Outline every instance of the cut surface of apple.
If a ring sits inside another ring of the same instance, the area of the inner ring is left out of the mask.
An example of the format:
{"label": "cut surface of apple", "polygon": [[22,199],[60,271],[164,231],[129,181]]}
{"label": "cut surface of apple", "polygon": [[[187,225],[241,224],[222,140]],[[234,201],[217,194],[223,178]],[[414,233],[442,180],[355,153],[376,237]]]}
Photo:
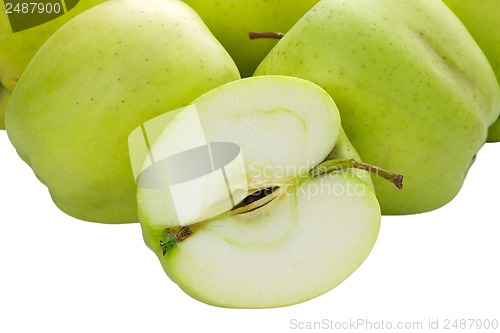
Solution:
{"label": "cut surface of apple", "polygon": [[[158,182],[138,183],[138,202],[140,222],[146,244],[155,252],[168,276],[192,297],[212,305],[237,308],[262,308],[286,306],[309,300],[326,292],[341,283],[365,260],[375,243],[380,224],[380,209],[366,171],[354,173],[350,167],[357,155],[342,130],[338,111],[334,102],[324,90],[310,82],[291,77],[263,76],[236,81],[217,88],[200,97],[189,107],[177,113],[163,128],[156,123],[145,123],[140,129],[150,146],[140,154],[139,143],[129,142],[130,152],[144,158],[138,177],[154,165],[197,147],[214,143],[231,143],[239,146],[244,166],[228,172],[228,178],[245,174],[247,194],[227,211],[184,224],[179,221],[179,208],[171,197],[176,195],[167,182],[169,166],[158,172]],[[207,200],[221,199],[228,188],[222,186],[202,186],[192,192],[193,197],[206,195]],[[204,134],[193,140],[189,137],[197,127]],[[191,210],[197,210],[197,200],[192,200]],[[139,140],[135,131],[128,140]]]}
{"label": "cut surface of apple", "polygon": [[[188,293],[203,302],[226,307],[259,308],[285,306],[308,300],[327,292],[345,280],[365,259],[371,250],[378,235],[380,216],[378,203],[372,191],[356,179],[346,175],[335,175],[322,177],[308,181],[280,196],[265,206],[254,211],[216,219],[201,226],[171,251],[167,251],[162,260],[166,273]],[[316,190],[329,188],[333,193],[327,194]]]}

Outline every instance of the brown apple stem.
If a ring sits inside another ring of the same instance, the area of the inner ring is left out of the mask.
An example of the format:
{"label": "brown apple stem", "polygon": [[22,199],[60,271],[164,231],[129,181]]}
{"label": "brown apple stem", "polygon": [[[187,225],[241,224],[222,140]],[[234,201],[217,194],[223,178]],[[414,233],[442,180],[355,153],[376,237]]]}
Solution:
{"label": "brown apple stem", "polygon": [[182,226],[171,228],[166,229],[165,234],[165,239],[161,240],[159,244],[162,249],[163,255],[165,256],[167,252],[171,251],[177,244],[177,243],[181,242],[185,240],[189,237],[198,229],[199,225],[194,225],[186,226]]}
{"label": "brown apple stem", "polygon": [[311,170],[311,174],[315,177],[319,176],[333,172],[340,172],[348,170],[353,168],[368,171],[378,176],[380,176],[392,183],[399,189],[402,189],[403,185],[403,176],[399,174],[388,171],[376,166],[361,162],[354,159],[335,159],[326,161],[320,164]]}
{"label": "brown apple stem", "polygon": [[274,32],[251,32],[249,33],[249,37],[251,40],[258,39],[280,39],[284,37],[284,33]]}

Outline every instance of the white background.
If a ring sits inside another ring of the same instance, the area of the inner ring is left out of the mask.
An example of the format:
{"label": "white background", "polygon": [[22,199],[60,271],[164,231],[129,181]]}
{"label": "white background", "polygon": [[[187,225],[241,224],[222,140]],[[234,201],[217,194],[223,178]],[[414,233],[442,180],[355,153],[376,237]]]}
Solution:
{"label": "white background", "polygon": [[4,131],[0,131],[0,332],[142,332],[200,332],[207,331],[228,332],[295,332],[292,319],[302,323],[326,320],[337,322],[361,319],[370,320],[372,324],[422,321],[425,332],[429,321],[439,319],[441,327],[446,319],[500,319],[500,247],[499,188],[500,144],[487,144],[480,152],[459,195],[448,205],[436,211],[415,216],[383,217],[379,239],[367,261],[347,280],[329,293],[302,304],[278,309],[260,310],[236,310],[219,308],[203,304],[184,294],[164,273],[156,257],[143,243],[139,225],[106,225],[84,222],[71,218],[57,209],[44,186],[36,178],[29,167],[18,158]]}

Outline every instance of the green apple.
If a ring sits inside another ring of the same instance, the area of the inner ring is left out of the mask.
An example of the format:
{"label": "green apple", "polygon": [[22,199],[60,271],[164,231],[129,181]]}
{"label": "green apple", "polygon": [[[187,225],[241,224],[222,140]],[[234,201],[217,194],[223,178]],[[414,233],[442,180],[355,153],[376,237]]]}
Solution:
{"label": "green apple", "polygon": [[[130,135],[131,156],[144,156],[143,166],[138,176],[138,202],[140,221],[146,244],[158,257],[167,275],[192,297],[212,305],[235,308],[264,308],[285,306],[305,301],[320,295],[335,287],[356,270],[369,254],[377,238],[380,220],[380,209],[367,172],[355,173],[352,168],[373,171],[370,167],[356,160],[357,155],[343,135],[338,109],[329,95],[313,83],[292,77],[264,76],[231,82],[207,93],[162,126],[149,121]],[[388,179],[401,187],[401,176],[378,170]],[[176,174],[180,170],[198,171],[199,178]],[[223,143],[239,147],[235,150],[218,150]],[[191,155],[203,147],[212,153]],[[142,154],[137,153],[141,137],[145,147]],[[187,182],[179,184],[176,176],[180,176]],[[229,202],[225,210],[221,209],[224,201]],[[193,219],[183,219],[187,212]],[[235,152],[230,159],[228,152]]]}
{"label": "green apple", "polygon": [[[0,1],[0,84],[9,91],[13,90],[21,75],[31,59],[37,51],[50,36],[65,23],[80,13],[106,0],[79,0],[77,4],[63,15],[47,22],[31,28],[17,32],[13,32],[6,10],[5,5],[6,1]],[[4,114],[0,112],[0,129],[5,129],[4,124]]]}
{"label": "green apple", "polygon": [[223,0],[183,0],[188,4],[198,13],[217,38],[225,47],[237,64],[242,76],[246,77],[252,75],[259,64],[276,43],[276,41],[265,39],[252,40],[248,37],[250,32],[277,31],[285,33],[311,8],[320,0]]}
{"label": "green apple", "polygon": [[364,162],[405,174],[405,189],[401,194],[375,177],[374,183],[383,214],[406,214],[430,211],[446,204],[459,192],[467,172],[479,150],[485,143],[489,126],[498,118],[500,110],[500,91],[493,72],[484,55],[458,18],[439,0],[406,1],[386,0],[324,0],[307,13],[279,42],[257,69],[256,75],[280,74],[294,76],[310,80],[328,91],[339,107],[345,131]]}
{"label": "green apple", "polygon": [[175,0],[113,0],[95,7],[79,15],[58,30],[37,53],[26,69],[11,97],[6,114],[6,126],[9,137],[19,154],[32,168],[39,179],[47,186],[56,205],[66,213],[82,220],[108,223],[137,222],[136,189],[128,154],[127,137],[136,126],[157,115],[187,105],[200,95],[222,84],[239,78],[238,70],[231,58],[192,9],[182,2]]}
{"label": "green apple", "polygon": [[500,141],[500,120],[497,120],[494,124],[490,126],[488,134],[488,142],[496,142]]}
{"label": "green apple", "polygon": [[4,128],[5,126],[4,121],[4,117],[7,106],[8,101],[10,97],[10,91],[9,91],[1,86],[0,87],[0,128]]}
{"label": "green apple", "polygon": [[[488,59],[496,75],[497,80],[500,84],[500,0],[476,0],[472,1],[464,0],[443,0],[454,13],[459,17],[480,47]],[[500,119],[498,119],[489,131],[488,141],[500,141]]]}

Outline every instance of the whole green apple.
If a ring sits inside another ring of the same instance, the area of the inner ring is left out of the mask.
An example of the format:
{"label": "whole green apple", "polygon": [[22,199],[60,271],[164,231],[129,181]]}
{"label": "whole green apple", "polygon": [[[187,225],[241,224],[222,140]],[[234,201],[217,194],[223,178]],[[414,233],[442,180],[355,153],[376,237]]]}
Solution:
{"label": "whole green apple", "polygon": [[274,74],[295,76],[309,80],[321,86],[332,96],[339,108],[344,128],[348,137],[364,161],[405,175],[405,189],[399,193],[379,179],[374,179],[376,191],[384,214],[405,214],[429,211],[445,205],[459,192],[467,172],[479,150],[485,143],[489,126],[498,118],[500,110],[500,91],[493,72],[485,56],[457,17],[439,0],[404,1],[394,0],[323,0],[304,16],[279,42],[257,69],[256,75]]}
{"label": "whole green apple", "polygon": [[[370,167],[357,160],[358,156],[343,134],[338,109],[330,96],[322,89],[311,82],[291,77],[275,76],[261,76],[231,82],[204,94],[163,127],[152,121],[147,122],[132,133],[129,140],[131,147],[137,147],[137,138],[147,143],[143,148],[144,163],[138,178],[138,198],[140,222],[146,244],[158,257],[167,275],[192,297],[212,305],[236,308],[263,308],[285,306],[309,300],[335,287],[355,271],[369,254],[377,238],[380,221],[380,209],[367,172],[353,173],[354,168],[372,171]],[[401,187],[401,176],[381,171],[388,180]]]}
{"label": "whole green apple", "polygon": [[47,186],[56,205],[66,213],[82,220],[109,223],[137,222],[136,187],[129,160],[127,141],[129,133],[140,124],[152,117],[186,105],[202,94],[222,84],[239,78],[238,70],[231,58],[192,9],[179,0],[113,0],[97,6],[76,17],[54,33],[34,57],[26,69],[11,97],[6,114],[6,126],[9,137],[19,154],[32,168],[39,179]]}
{"label": "whole green apple", "polygon": [[1,86],[0,87],[0,128],[5,128],[4,119],[4,117],[7,106],[8,101],[10,97],[10,91],[7,90]]}
{"label": "whole green apple", "polygon": [[500,120],[497,120],[494,124],[490,126],[488,134],[488,142],[496,142],[500,141]]}
{"label": "whole green apple", "polygon": [[[496,75],[497,80],[500,84],[500,0],[443,0],[448,6],[460,19],[474,38],[488,59]],[[500,141],[500,118],[490,127],[488,141]]]}
{"label": "whole green apple", "polygon": [[274,46],[276,41],[265,39],[252,40],[248,37],[250,32],[265,32],[269,31],[285,33],[311,8],[320,0],[191,0],[183,0],[188,4],[198,13],[217,38],[223,45],[235,61],[243,77],[251,76],[259,64]]}
{"label": "whole green apple", "polygon": [[[0,85],[6,89],[12,91],[24,70],[33,56],[37,51],[50,36],[65,23],[80,13],[107,0],[79,0],[77,4],[63,15],[40,25],[21,31],[13,32],[6,10],[5,1],[0,1]],[[4,124],[4,113],[0,111],[0,129],[5,129]],[[7,103],[3,101],[0,103]]]}

